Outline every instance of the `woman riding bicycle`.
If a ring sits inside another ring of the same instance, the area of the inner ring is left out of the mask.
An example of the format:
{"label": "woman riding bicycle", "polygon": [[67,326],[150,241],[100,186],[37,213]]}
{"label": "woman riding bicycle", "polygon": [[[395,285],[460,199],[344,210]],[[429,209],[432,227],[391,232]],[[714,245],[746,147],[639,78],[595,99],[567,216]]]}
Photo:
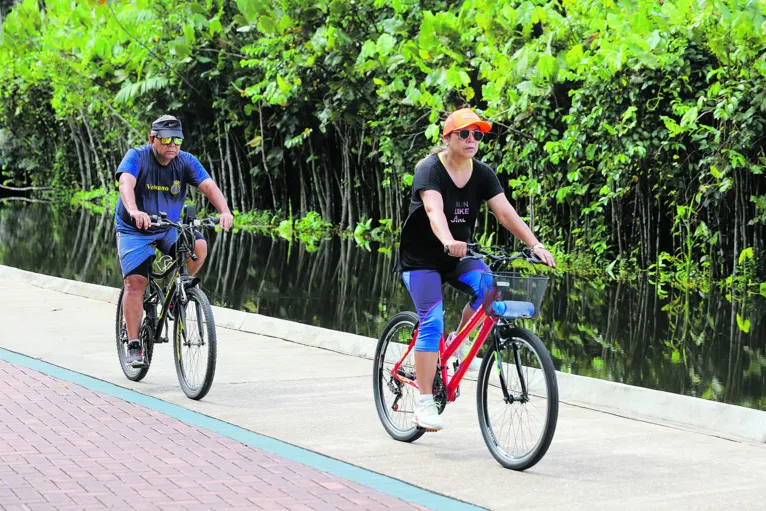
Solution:
{"label": "woman riding bicycle", "polygon": [[[459,326],[447,339],[447,345],[483,302],[481,276],[489,268],[479,259],[460,260],[466,253],[481,204],[486,201],[502,225],[532,249],[536,256],[550,266],[555,267],[554,258],[537,239],[506,198],[497,175],[491,167],[474,158],[480,141],[492,126],[468,108],[462,108],[450,114],[445,123],[442,138],[446,146],[438,149],[417,164],[412,186],[410,211],[402,229],[397,267],[416,307],[420,325],[414,354],[420,401],[415,410],[413,422],[426,430],[441,430],[443,422],[433,398],[432,389],[439,353],[439,344],[444,331],[443,305],[441,288],[444,281],[472,297],[464,309]],[[456,354],[460,360],[468,348],[462,348]]]}

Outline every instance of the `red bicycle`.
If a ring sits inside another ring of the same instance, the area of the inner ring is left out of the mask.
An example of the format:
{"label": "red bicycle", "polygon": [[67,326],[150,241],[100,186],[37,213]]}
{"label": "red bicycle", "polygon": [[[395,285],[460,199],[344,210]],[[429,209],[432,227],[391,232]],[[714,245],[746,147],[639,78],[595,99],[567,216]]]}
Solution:
{"label": "red bicycle", "polygon": [[[539,462],[547,451],[554,435],[558,416],[558,387],[552,358],[539,337],[532,332],[514,324],[520,319],[537,319],[548,278],[534,272],[527,274],[511,271],[498,271],[519,258],[534,264],[542,264],[528,249],[511,256],[502,251],[492,255],[475,244],[469,244],[469,258],[488,258],[491,270],[482,276],[485,300],[448,347],[442,334],[433,388],[434,399],[441,414],[448,403],[460,397],[459,386],[468,367],[489,337],[490,342],[483,358],[477,379],[477,405],[479,424],[485,442],[494,458],[505,467],[516,470],[525,470]],[[400,312],[388,321],[377,344],[373,373],[373,383],[377,412],[385,429],[393,439],[405,442],[415,441],[424,434],[425,430],[413,424],[412,419],[419,396],[414,360],[414,346],[417,339],[419,318],[412,312]],[[453,363],[451,373],[446,362],[480,324],[480,329],[465,359]]]}

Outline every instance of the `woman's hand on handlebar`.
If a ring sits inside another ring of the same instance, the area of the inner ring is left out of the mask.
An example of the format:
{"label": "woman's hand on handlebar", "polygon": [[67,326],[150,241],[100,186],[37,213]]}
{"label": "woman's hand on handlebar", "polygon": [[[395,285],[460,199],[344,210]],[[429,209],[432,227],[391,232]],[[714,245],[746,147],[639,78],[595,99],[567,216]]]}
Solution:
{"label": "woman's hand on handlebar", "polygon": [[543,248],[537,248],[531,253],[535,256],[542,262],[550,267],[555,268],[556,264],[552,255],[547,249]]}
{"label": "woman's hand on handlebar", "polygon": [[450,240],[445,243],[444,247],[445,253],[451,256],[456,257],[465,257],[467,254],[467,246],[466,242],[454,240]]}

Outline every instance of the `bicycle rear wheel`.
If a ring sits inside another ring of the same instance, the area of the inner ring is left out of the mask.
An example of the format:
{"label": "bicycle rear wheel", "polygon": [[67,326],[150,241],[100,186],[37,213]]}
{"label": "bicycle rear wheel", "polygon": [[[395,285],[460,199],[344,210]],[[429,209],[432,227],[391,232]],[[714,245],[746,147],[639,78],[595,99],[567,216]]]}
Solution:
{"label": "bicycle rear wheel", "polygon": [[[486,444],[495,459],[504,467],[516,470],[526,470],[539,462],[548,450],[556,429],[559,402],[557,382],[553,362],[543,343],[533,332],[520,328],[495,327],[496,341],[485,356],[479,372],[477,391],[477,405],[480,428]],[[507,397],[503,391],[504,386],[507,390]]]}
{"label": "bicycle rear wheel", "polygon": [[[385,429],[393,439],[405,442],[415,441],[426,432],[412,423],[415,408],[419,398],[419,393],[415,387],[395,379],[392,374],[394,365],[402,359],[407,350],[419,321],[417,314],[410,312],[401,312],[388,321],[379,339],[376,349],[373,370],[373,389],[377,412]],[[410,351],[399,368],[399,374],[406,375],[410,380],[415,380],[414,351]]]}
{"label": "bicycle rear wheel", "polygon": [[174,356],[176,369],[180,385],[187,397],[196,400],[202,399],[208,392],[212,385],[215,373],[217,354],[217,345],[216,332],[212,309],[207,297],[199,288],[194,287],[186,290],[187,301],[183,306],[183,312],[180,306],[176,303],[176,312],[174,340]]}
{"label": "bicycle rear wheel", "polygon": [[126,352],[128,340],[127,328],[125,322],[123,310],[123,303],[124,287],[121,291],[118,299],[115,325],[116,331],[116,340],[118,356],[122,370],[125,375],[129,380],[137,382],[142,380],[148,372],[150,365],[153,352],[153,343],[154,325],[152,320],[147,316],[147,307],[153,307],[153,304],[148,303],[151,291],[151,283],[148,283],[144,295],[144,313],[140,325],[139,336],[142,338],[146,365],[143,367],[135,368],[126,363]]}

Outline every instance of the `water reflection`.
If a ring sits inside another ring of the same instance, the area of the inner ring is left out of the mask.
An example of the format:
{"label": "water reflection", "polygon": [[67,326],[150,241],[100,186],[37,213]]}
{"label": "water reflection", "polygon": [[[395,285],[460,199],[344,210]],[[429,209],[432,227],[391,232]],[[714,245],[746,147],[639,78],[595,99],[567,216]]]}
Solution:
{"label": "water reflection", "polygon": [[[533,326],[554,355],[557,367],[563,371],[766,410],[766,335],[762,324],[766,305],[758,295],[729,302],[722,294],[676,294],[664,299],[657,298],[655,288],[643,280],[636,284],[601,284],[590,280],[561,276],[551,279],[540,320]],[[410,298],[393,269],[391,257],[372,246],[370,252],[357,247],[352,240],[331,239],[323,242],[315,252],[298,243],[241,233],[209,233],[209,257],[201,276],[212,299],[220,305],[376,338],[387,318],[401,309],[413,310]],[[114,227],[111,213],[96,214],[86,210],[45,204],[10,204],[0,208],[0,263],[28,270],[115,287],[122,284],[114,243]],[[455,327],[464,299],[454,292],[446,292],[447,325]]]}

